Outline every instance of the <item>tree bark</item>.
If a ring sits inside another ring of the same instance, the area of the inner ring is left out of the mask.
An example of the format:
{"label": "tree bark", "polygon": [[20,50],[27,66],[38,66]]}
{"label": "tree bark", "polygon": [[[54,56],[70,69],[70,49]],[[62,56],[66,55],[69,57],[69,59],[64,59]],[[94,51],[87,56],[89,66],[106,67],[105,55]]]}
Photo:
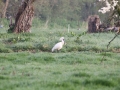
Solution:
{"label": "tree bark", "polygon": [[35,0],[22,0],[21,6],[19,8],[18,12],[16,16],[14,29],[13,32],[16,33],[26,32],[30,32],[30,29],[32,25],[32,22],[34,14],[34,10],[33,3]]}

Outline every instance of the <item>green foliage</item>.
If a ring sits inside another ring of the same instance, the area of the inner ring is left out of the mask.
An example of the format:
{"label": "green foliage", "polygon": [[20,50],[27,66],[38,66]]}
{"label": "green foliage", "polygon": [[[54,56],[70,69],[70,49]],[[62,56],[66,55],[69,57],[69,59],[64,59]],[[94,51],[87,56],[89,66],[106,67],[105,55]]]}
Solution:
{"label": "green foliage", "polygon": [[7,31],[9,33],[13,33],[14,31],[14,26],[10,27]]}
{"label": "green foliage", "polygon": [[101,19],[105,17],[99,13],[98,12],[98,11],[101,6],[101,5],[98,1],[94,0],[74,0],[76,1],[68,0],[67,1],[63,0],[59,1],[43,0],[39,1],[39,0],[35,2],[35,16],[41,20],[42,21],[46,23],[47,22],[49,27],[49,25],[52,27],[56,27],[54,26],[59,25],[63,27],[63,26],[66,27],[69,23],[71,26],[72,27],[79,27],[79,23],[77,22],[82,21],[86,21],[89,15],[91,15],[96,14],[101,15]]}
{"label": "green foliage", "polygon": [[0,44],[0,53],[9,53],[13,51],[11,49],[6,47],[5,44],[1,43]]}
{"label": "green foliage", "polygon": [[75,42],[79,42],[80,41],[80,37],[87,34],[87,32],[84,32],[78,35],[77,36]]}
{"label": "green foliage", "polygon": [[[58,1],[60,0],[53,1],[55,0],[50,1],[52,0],[36,0],[34,4],[35,8],[35,18],[36,16],[35,23],[33,20],[33,26],[40,26],[38,27],[45,26],[56,27],[58,25],[62,26],[67,27],[68,24],[70,24],[72,28],[75,27],[79,27],[80,24],[78,22],[82,21],[86,21],[88,17],[88,16],[96,14],[99,15],[101,20],[104,21],[108,19],[107,15],[104,15],[100,13],[98,13],[98,10],[102,7],[103,7],[104,4],[99,2],[96,0],[76,0],[74,1],[70,0],[64,1],[66,0],[62,0]],[[7,16],[11,15],[14,19],[15,18],[14,13],[17,13],[19,7],[18,6],[20,5],[21,1],[19,0],[14,0],[12,1],[10,0],[9,3],[7,10]],[[3,3],[1,0],[1,4],[3,5]],[[118,12],[119,14],[119,9]],[[10,31],[11,33],[11,28]]]}
{"label": "green foliage", "polygon": [[16,52],[23,51],[30,51],[33,52],[31,51],[36,49],[35,48],[32,44],[28,43],[25,44],[27,45],[20,43],[18,44],[16,44],[9,47],[10,48],[14,51]]}
{"label": "green foliage", "polygon": [[0,48],[0,53],[11,53],[13,51],[11,49],[3,47]]}
{"label": "green foliage", "polygon": [[18,37],[10,38],[5,42],[12,43],[25,42],[30,41],[32,39],[30,37],[26,37],[16,36]]}

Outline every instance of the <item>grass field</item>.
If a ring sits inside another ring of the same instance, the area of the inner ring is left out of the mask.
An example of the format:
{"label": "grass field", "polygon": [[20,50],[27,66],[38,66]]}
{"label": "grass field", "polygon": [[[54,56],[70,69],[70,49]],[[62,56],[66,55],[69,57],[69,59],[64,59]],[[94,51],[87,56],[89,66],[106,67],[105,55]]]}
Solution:
{"label": "grass field", "polygon": [[[0,46],[1,44],[0,51],[0,90],[120,90],[120,36],[119,36],[111,43],[109,48],[107,50],[107,45],[110,40],[114,37],[114,33],[111,32],[107,33],[92,33],[94,34],[84,33],[87,30],[83,28],[79,29],[81,30],[74,29],[70,29],[70,32],[68,33],[67,29],[63,28],[57,29],[51,29],[37,28],[33,27],[30,34],[26,33],[18,34],[7,34],[6,32],[7,28],[3,27],[5,28],[0,28]],[[64,36],[65,38],[66,44],[60,52],[56,53],[51,53],[51,49],[56,42],[58,42],[59,38],[61,37]]]}

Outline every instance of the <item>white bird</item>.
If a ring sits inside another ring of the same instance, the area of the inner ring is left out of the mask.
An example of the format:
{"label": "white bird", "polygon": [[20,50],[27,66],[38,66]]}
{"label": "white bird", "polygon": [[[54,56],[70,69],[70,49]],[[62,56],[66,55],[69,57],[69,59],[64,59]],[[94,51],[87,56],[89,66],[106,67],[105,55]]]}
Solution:
{"label": "white bird", "polygon": [[0,28],[3,28],[3,25],[0,25]]}
{"label": "white bird", "polygon": [[54,50],[60,51],[58,50],[62,49],[63,46],[65,42],[64,39],[64,37],[61,37],[60,40],[61,41],[54,45],[54,47],[52,48],[52,52],[56,51]]}

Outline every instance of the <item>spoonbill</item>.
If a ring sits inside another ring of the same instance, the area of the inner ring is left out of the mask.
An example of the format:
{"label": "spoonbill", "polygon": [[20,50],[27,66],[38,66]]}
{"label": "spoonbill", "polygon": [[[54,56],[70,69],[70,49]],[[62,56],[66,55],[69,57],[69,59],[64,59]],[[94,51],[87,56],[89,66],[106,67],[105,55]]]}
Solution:
{"label": "spoonbill", "polygon": [[0,25],[0,28],[3,28],[3,25]]}
{"label": "spoonbill", "polygon": [[52,52],[56,51],[54,50],[60,51],[58,50],[62,49],[63,45],[65,44],[64,37],[61,37],[59,40],[61,41],[54,45],[54,47],[52,48]]}

